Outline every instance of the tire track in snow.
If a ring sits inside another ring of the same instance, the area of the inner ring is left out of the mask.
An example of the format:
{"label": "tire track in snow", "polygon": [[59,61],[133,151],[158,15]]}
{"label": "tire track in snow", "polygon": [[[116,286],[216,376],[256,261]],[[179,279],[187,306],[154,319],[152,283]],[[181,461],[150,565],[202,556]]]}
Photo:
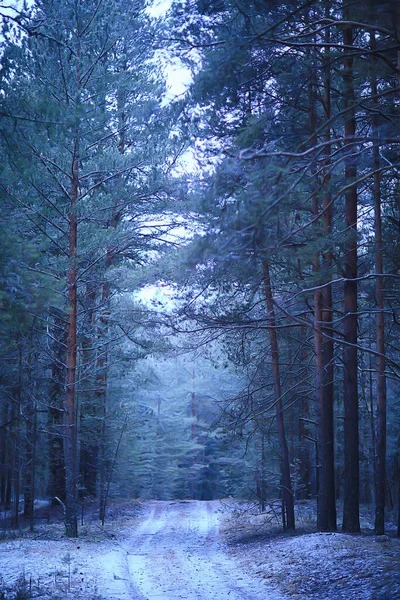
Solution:
{"label": "tire track in snow", "polygon": [[218,530],[219,522],[218,502],[185,501],[153,502],[150,515],[137,530],[132,531],[129,541],[130,548],[127,558],[131,588],[131,600],[282,600],[282,595],[267,588],[266,584],[251,577],[240,571],[235,563],[224,553]]}

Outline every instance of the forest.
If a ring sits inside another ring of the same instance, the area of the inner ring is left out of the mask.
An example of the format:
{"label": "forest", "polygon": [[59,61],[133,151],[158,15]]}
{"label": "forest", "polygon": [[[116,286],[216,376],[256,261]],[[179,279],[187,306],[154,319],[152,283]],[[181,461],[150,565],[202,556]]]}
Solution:
{"label": "forest", "polygon": [[[375,535],[382,536],[394,525],[400,537],[400,336],[400,6],[397,0],[178,0],[154,5],[144,0],[37,0],[1,4],[0,139],[2,158],[0,166],[0,512],[9,529],[34,528],[37,502],[63,508],[66,537],[78,538],[78,520],[85,503],[95,502],[103,525],[111,502],[120,499],[185,500],[248,499],[262,510],[276,502],[283,531],[296,530],[296,504],[316,499],[318,532],[360,533],[360,506],[373,506]],[[171,80],[183,78],[177,93]]]}

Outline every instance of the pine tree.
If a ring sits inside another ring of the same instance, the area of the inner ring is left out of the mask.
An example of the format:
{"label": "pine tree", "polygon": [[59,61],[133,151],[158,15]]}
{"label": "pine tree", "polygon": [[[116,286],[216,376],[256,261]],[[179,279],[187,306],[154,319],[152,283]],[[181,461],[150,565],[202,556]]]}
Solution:
{"label": "pine tree", "polygon": [[[77,536],[78,424],[77,399],[83,384],[91,380],[94,385],[91,392],[85,391],[85,411],[91,414],[96,427],[87,443],[96,446],[95,453],[101,452],[98,442],[105,423],[107,354],[110,350],[108,328],[112,291],[109,281],[111,264],[120,261],[141,262],[154,237],[143,228],[146,213],[154,214],[167,199],[164,193],[168,137],[161,134],[170,124],[170,116],[160,114],[164,84],[154,65],[150,29],[144,15],[145,3],[129,2],[117,7],[107,0],[76,5],[65,3],[54,4],[43,0],[18,18],[23,41],[18,47],[9,34],[5,54],[13,75],[8,82],[3,106],[8,124],[15,123],[9,155],[16,165],[16,177],[27,213],[33,215],[33,230],[49,242],[49,271],[60,284],[57,290],[65,298],[55,303],[53,312],[61,310],[60,319],[65,321],[65,333],[58,340],[64,350],[66,392],[64,398],[64,463],[66,476],[65,501],[67,536]],[[60,462],[54,435],[52,449],[52,488],[63,496],[64,492],[56,481]],[[90,352],[86,337],[85,364],[81,360],[82,330],[85,324],[92,329]],[[98,288],[94,300],[95,310],[85,302],[85,289]],[[96,485],[97,469],[91,458],[91,490]],[[55,368],[60,376],[65,376],[57,365],[62,355],[54,346]],[[59,390],[54,390],[52,411],[58,411]],[[88,377],[91,369],[95,370],[94,378]],[[60,328],[55,316],[54,327]]]}

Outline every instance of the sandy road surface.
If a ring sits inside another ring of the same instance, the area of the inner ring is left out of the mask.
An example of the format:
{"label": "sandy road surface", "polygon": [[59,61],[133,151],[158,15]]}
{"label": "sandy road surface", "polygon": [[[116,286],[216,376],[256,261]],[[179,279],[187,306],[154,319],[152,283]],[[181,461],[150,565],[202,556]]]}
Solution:
{"label": "sandy road surface", "polygon": [[[149,512],[138,527],[124,530],[126,537],[123,543],[127,561],[125,568],[122,563],[115,560],[117,556],[102,556],[103,568],[102,572],[104,585],[99,585],[99,593],[110,599],[131,600],[281,600],[282,596],[270,588],[262,581],[257,581],[239,570],[237,566],[225,553],[219,534],[219,524],[221,517],[218,502],[202,502],[196,501],[176,502],[153,502],[148,505]],[[113,564],[113,578],[107,571],[107,560],[109,566]],[[117,566],[119,573],[114,572]]]}

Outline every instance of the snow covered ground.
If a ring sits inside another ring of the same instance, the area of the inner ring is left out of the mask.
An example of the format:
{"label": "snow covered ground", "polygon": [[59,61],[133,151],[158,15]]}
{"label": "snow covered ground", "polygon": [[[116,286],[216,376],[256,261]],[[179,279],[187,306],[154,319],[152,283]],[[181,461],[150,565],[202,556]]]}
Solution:
{"label": "snow covered ground", "polygon": [[389,535],[374,537],[372,528],[373,514],[367,510],[362,510],[362,535],[347,535],[340,533],[315,533],[315,503],[308,502],[297,506],[297,531],[295,535],[286,535],[278,532],[275,519],[271,519],[271,513],[257,515],[249,511],[237,511],[238,514],[227,523],[226,535],[229,540],[230,554],[238,561],[240,568],[258,578],[262,578],[278,588],[286,598],[293,600],[400,600],[400,539],[395,537],[395,528],[393,524],[388,523]]}
{"label": "snow covered ground", "polygon": [[351,536],[313,533],[290,536],[275,533],[265,520],[265,516],[243,510],[238,517],[235,503],[187,501],[134,503],[126,510],[114,510],[113,518],[102,529],[96,521],[87,521],[78,540],[65,539],[62,523],[39,523],[34,534],[24,533],[13,540],[6,535],[0,542],[0,573],[3,579],[0,589],[0,598],[16,598],[16,581],[21,591],[20,598],[41,597],[54,599],[111,600],[280,600],[289,598],[299,600],[393,600],[400,599],[400,540],[386,536],[378,541],[372,536]]}
{"label": "snow covered ground", "polygon": [[227,553],[219,531],[220,521],[226,518],[219,502],[180,501],[168,502],[155,501],[144,504],[138,516],[121,518],[107,524],[103,530],[94,524],[84,528],[79,540],[69,540],[63,537],[62,525],[41,526],[34,535],[14,540],[2,540],[0,548],[0,571],[6,586],[14,584],[22,572],[32,595],[46,590],[54,598],[81,598],[87,600],[97,597],[109,600],[227,600],[281,600],[282,596],[267,582],[247,574]]}

